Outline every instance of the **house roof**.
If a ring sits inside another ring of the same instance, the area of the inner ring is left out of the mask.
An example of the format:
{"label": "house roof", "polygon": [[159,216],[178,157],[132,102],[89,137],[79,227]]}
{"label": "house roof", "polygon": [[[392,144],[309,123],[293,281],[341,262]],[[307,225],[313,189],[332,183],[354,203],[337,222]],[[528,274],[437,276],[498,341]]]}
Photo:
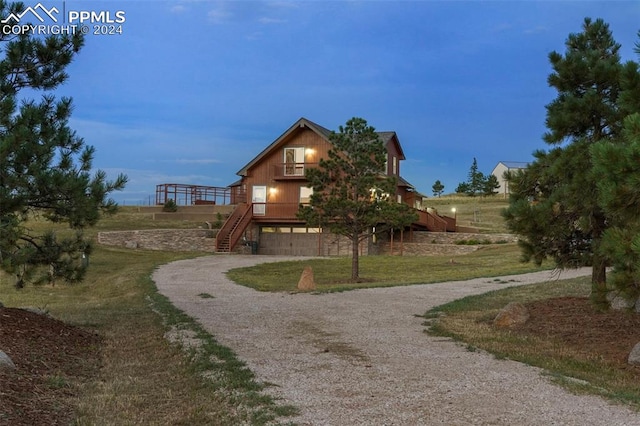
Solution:
{"label": "house roof", "polygon": [[401,160],[405,160],[406,159],[402,148],[399,142],[396,132],[392,131],[386,131],[382,132],[376,132],[382,140],[385,147],[392,140],[395,144]]}
{"label": "house roof", "polygon": [[526,168],[529,164],[528,162],[524,162],[506,161],[499,161],[497,165],[502,164],[509,169],[522,169]]}
{"label": "house roof", "polygon": [[[254,158],[236,173],[240,176],[245,176],[248,170],[257,163],[269,153],[283,143],[289,136],[297,131],[301,128],[307,128],[313,131],[328,141],[332,131],[303,117],[298,120],[288,129]],[[399,159],[404,161],[405,157],[403,151],[398,139],[396,132],[392,131],[386,131],[382,132],[376,132],[380,137],[385,147],[390,142],[394,143],[399,154]]]}
{"label": "house roof", "polygon": [[415,187],[403,178],[399,176],[397,176],[398,182],[398,186],[401,186],[406,187],[410,189],[415,189]]}
{"label": "house roof", "polygon": [[271,151],[283,142],[287,137],[301,128],[308,128],[315,132],[326,139],[328,139],[331,131],[303,117],[297,121],[273,142],[241,169],[236,174],[245,177],[247,170],[257,163]]}

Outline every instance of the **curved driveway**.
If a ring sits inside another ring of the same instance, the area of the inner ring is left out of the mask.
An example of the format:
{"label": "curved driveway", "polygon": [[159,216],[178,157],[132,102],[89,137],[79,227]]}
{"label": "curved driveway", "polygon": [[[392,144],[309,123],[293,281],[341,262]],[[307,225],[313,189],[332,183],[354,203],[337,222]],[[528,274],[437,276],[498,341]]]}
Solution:
{"label": "curved driveway", "polygon": [[[298,424],[311,425],[640,425],[640,415],[624,407],[616,406],[596,397],[572,395],[552,383],[538,369],[511,361],[497,360],[484,352],[471,352],[448,339],[428,336],[424,331],[422,315],[430,308],[464,296],[506,287],[492,279],[483,279],[401,287],[369,289],[319,295],[305,294],[263,293],[232,283],[224,274],[229,269],[258,263],[292,259],[272,256],[230,256],[205,257],[174,262],[160,267],[152,276],[159,290],[177,307],[200,322],[219,342],[233,349],[261,381],[276,384],[268,389],[271,394],[301,409],[300,416],[290,419]],[[550,272],[501,277],[516,280],[508,285],[518,285],[550,280]],[[564,272],[562,278],[589,274],[588,269]],[[215,298],[201,298],[200,293],[210,293]]]}

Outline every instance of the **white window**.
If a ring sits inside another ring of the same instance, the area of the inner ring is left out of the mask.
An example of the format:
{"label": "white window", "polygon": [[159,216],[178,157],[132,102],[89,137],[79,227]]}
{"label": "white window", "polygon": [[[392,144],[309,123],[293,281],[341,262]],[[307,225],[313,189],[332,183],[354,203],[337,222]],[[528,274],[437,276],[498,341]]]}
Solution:
{"label": "white window", "polygon": [[393,156],[392,161],[392,169],[393,167],[392,173],[393,175],[397,175],[398,173],[397,166],[398,168],[397,157]]}
{"label": "white window", "polygon": [[292,147],[290,148],[284,148],[284,176],[304,176],[304,159],[305,147]]}
{"label": "white window", "polygon": [[264,216],[266,208],[265,204],[267,200],[267,187],[263,185],[254,185],[252,191],[253,215]]}
{"label": "white window", "polygon": [[310,198],[313,193],[313,188],[305,187],[307,186],[304,186],[300,187],[300,192],[299,203],[302,204],[309,204],[310,202]]}

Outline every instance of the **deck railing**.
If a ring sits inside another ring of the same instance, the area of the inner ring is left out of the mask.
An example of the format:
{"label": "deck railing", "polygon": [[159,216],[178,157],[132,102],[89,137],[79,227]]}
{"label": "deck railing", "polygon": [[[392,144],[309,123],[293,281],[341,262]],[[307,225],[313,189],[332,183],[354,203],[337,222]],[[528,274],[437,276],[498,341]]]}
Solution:
{"label": "deck railing", "polygon": [[[271,203],[253,203],[254,207],[254,220],[260,220],[262,219],[267,220],[298,220],[296,215],[299,209],[300,203]],[[260,215],[255,214],[256,208],[260,211],[264,211],[264,214]]]}
{"label": "deck railing", "polygon": [[318,167],[318,163],[310,163],[306,162],[304,163],[281,163],[273,165],[272,175],[275,180],[301,180],[305,179],[305,171],[310,168],[314,168]]}

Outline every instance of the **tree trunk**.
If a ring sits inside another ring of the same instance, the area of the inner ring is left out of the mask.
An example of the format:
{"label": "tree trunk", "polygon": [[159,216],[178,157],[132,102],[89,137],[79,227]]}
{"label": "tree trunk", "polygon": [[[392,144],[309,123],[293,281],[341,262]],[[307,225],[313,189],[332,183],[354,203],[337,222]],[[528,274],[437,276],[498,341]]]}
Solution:
{"label": "tree trunk", "polygon": [[592,248],[593,252],[592,263],[592,278],[591,283],[592,285],[590,298],[592,302],[598,309],[605,310],[609,309],[609,303],[606,298],[607,293],[606,276],[606,258],[599,253],[601,239],[606,227],[606,223],[604,215],[599,212],[595,212],[592,216],[592,233],[594,241]]}
{"label": "tree trunk", "polygon": [[592,278],[591,283],[592,285],[590,298],[592,302],[598,308],[604,310],[609,309],[609,304],[606,298],[607,293],[606,278],[606,259],[602,256],[594,253],[592,267]]}
{"label": "tree trunk", "polygon": [[359,237],[360,236],[356,235],[352,237],[352,271],[351,282],[357,282],[359,278]]}

